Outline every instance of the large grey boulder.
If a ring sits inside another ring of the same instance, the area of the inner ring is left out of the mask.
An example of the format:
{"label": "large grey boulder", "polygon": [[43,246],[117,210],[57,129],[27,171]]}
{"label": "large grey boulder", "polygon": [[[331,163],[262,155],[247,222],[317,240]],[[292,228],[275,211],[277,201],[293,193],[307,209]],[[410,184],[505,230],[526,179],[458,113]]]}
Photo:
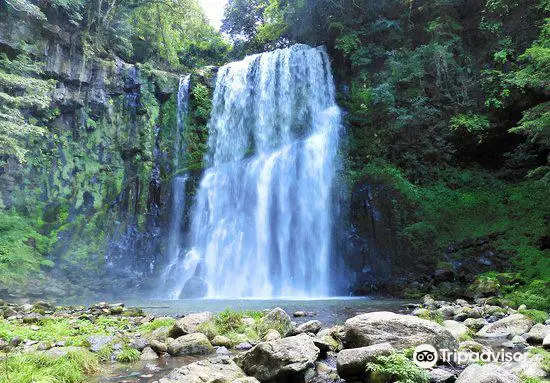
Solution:
{"label": "large grey boulder", "polygon": [[292,321],[289,315],[281,308],[277,307],[265,315],[262,319],[262,323],[265,328],[275,329],[280,332],[283,337],[287,335],[293,328]]}
{"label": "large grey boulder", "polygon": [[549,334],[547,335],[546,335],[542,342],[543,348],[548,349],[550,349],[550,334]]}
{"label": "large grey boulder", "polygon": [[196,313],[190,314],[176,321],[176,322],[170,330],[168,335],[172,338],[178,338],[178,337],[196,332],[198,326],[212,319],[212,313],[208,312],[202,312],[200,313]]}
{"label": "large grey boulder", "polygon": [[456,381],[456,376],[454,371],[449,369],[441,368],[436,368],[429,371],[428,372],[430,383],[452,383]]}
{"label": "large grey boulder", "polygon": [[345,322],[344,329],[344,345],[348,348],[354,348],[368,346],[375,344],[388,342],[398,349],[413,347],[417,345],[426,343],[440,349],[456,349],[457,343],[453,336],[449,331],[439,324],[412,316],[397,314],[390,312],[374,312],[357,316],[349,319]]}
{"label": "large grey boulder", "polygon": [[374,361],[376,357],[390,355],[395,350],[390,343],[383,343],[365,347],[341,350],[337,355],[337,369],[339,377],[346,379],[356,377],[362,377],[366,372],[365,368],[367,363]]}
{"label": "large grey boulder", "polygon": [[146,347],[143,351],[140,357],[140,360],[145,361],[149,361],[158,359],[158,356],[156,352],[150,347]]}
{"label": "large grey boulder", "polygon": [[533,327],[533,322],[522,314],[513,314],[509,316],[492,323],[486,325],[478,331],[476,335],[479,337],[488,338],[499,338],[512,337],[526,333]]}
{"label": "large grey boulder", "polygon": [[156,340],[151,340],[149,343],[149,345],[153,350],[159,354],[163,354],[167,352],[167,345],[163,342]]}
{"label": "large grey boulder", "polygon": [[159,380],[159,383],[231,383],[235,381],[248,382],[253,382],[253,380],[236,380],[239,379],[246,379],[246,376],[240,367],[235,364],[228,356],[220,356],[207,360],[199,361],[174,370],[164,377]]}
{"label": "large grey boulder", "polygon": [[536,354],[532,355],[529,353],[523,353],[518,361],[506,362],[501,366],[519,376],[530,378],[537,378],[535,379],[545,378],[547,374],[544,368],[544,355],[540,354]]}
{"label": "large grey boulder", "polygon": [[285,338],[268,342],[260,343],[248,351],[243,354],[239,355],[236,359],[237,364],[242,367],[246,374],[253,376],[262,382],[271,381],[285,382],[297,377],[304,373],[307,369],[312,367],[320,352],[319,348],[316,347],[311,337],[305,334]]}
{"label": "large grey boulder", "polygon": [[162,326],[152,331],[151,335],[149,337],[149,341],[155,340],[157,341],[164,342],[169,336],[169,335],[171,328],[167,326]]}
{"label": "large grey boulder", "polygon": [[533,326],[526,335],[525,338],[528,343],[533,344],[542,344],[543,341],[546,336],[550,335],[550,327],[549,325],[545,325],[541,323],[538,323]]}
{"label": "large grey boulder", "polygon": [[468,318],[462,323],[473,330],[477,331],[484,327],[484,326],[488,324],[487,320],[483,318]]}
{"label": "large grey boulder", "polygon": [[463,324],[459,322],[452,320],[445,320],[444,322],[443,320],[443,325],[453,336],[457,341],[463,340],[467,336],[469,332],[469,328]]}
{"label": "large grey boulder", "polygon": [[167,350],[170,355],[175,356],[204,355],[214,352],[214,349],[206,336],[201,333],[194,333],[192,334],[184,335],[175,339],[169,338],[167,344]]}
{"label": "large grey boulder", "polygon": [[276,340],[281,339],[281,335],[280,334],[277,330],[273,329],[269,329],[265,335],[262,340],[267,342]]}
{"label": "large grey boulder", "polygon": [[315,334],[319,332],[321,330],[322,326],[321,322],[317,320],[312,320],[307,322],[306,322],[298,326],[294,329],[294,334],[310,333],[314,333]]}
{"label": "large grey boulder", "polygon": [[472,364],[465,369],[459,376],[455,383],[521,383],[520,379],[512,373],[494,364],[488,364],[484,365]]}
{"label": "large grey boulder", "polygon": [[93,352],[98,352],[105,346],[114,341],[115,338],[111,336],[103,335],[94,335],[87,338],[87,341],[89,345],[89,349]]}

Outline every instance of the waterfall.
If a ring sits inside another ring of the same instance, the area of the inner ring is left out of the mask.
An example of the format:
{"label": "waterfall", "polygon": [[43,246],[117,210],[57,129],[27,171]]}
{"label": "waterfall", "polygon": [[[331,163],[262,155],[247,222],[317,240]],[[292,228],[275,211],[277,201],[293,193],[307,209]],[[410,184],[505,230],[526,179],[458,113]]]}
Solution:
{"label": "waterfall", "polygon": [[214,93],[212,114],[209,122],[208,165],[199,186],[192,215],[191,246],[184,260],[187,267],[196,267],[193,280],[199,276],[207,283],[208,297],[303,297],[326,296],[330,294],[332,243],[332,199],[333,181],[337,170],[340,122],[340,111],[335,102],[335,92],[328,56],[323,48],[296,45],[289,48],[247,57],[242,61],[220,67]]}
{"label": "waterfall", "polygon": [[[163,273],[162,278],[164,282],[164,290],[170,299],[175,299],[178,297],[184,281],[180,282],[185,270],[184,264],[180,261],[180,254],[182,251],[183,242],[181,237],[183,219],[185,212],[185,201],[187,174],[175,176],[172,180],[171,187],[172,203],[170,223],[167,252],[168,256],[168,263]],[[175,133],[174,146],[174,155],[173,166],[175,171],[178,171],[181,159],[185,153],[185,143],[183,139],[186,118],[188,111],[189,95],[190,75],[180,77],[177,98],[177,112],[176,117],[177,121]]]}

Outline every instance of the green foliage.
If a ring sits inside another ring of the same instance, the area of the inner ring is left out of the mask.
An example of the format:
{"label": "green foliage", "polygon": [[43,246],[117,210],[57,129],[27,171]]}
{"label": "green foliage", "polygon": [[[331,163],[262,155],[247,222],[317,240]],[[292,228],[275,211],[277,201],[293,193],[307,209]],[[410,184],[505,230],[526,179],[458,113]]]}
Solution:
{"label": "green foliage", "polygon": [[535,323],[542,323],[544,324],[545,322],[549,317],[548,313],[544,311],[531,309],[526,309],[528,310],[520,310],[519,312],[524,315],[528,317],[530,319]]}
{"label": "green foliage", "polygon": [[371,374],[377,379],[399,383],[425,383],[429,382],[429,377],[426,371],[420,369],[406,356],[402,353],[393,353],[387,356],[381,356],[377,357],[375,362],[369,362],[366,367],[367,373]]}
{"label": "green foliage", "polygon": [[220,333],[224,334],[233,331],[237,330],[243,326],[243,322],[244,312],[238,312],[227,309],[222,312],[218,314],[214,317],[214,323]]}
{"label": "green foliage", "polygon": [[129,323],[127,319],[100,317],[95,323],[85,320],[72,321],[64,318],[50,318],[42,320],[39,324],[39,330],[33,330],[30,324],[23,324],[18,321],[14,321],[0,320],[0,338],[9,340],[15,337],[37,341],[43,341],[51,343],[62,341],[69,346],[87,346],[87,338],[92,335],[108,335],[114,329],[125,327]]}
{"label": "green foliage", "polygon": [[[196,67],[210,64],[219,65],[224,61],[229,49],[229,45],[208,23],[200,4],[195,0],[178,0],[169,2],[163,1],[144,5],[136,9],[132,15],[132,24],[136,34],[133,38],[134,56],[140,61],[152,60],[158,64],[166,64],[173,68],[184,66],[189,69]],[[155,20],[154,24],[150,20]]]}
{"label": "green foliage", "polygon": [[530,355],[542,355],[543,357],[541,365],[542,369],[547,373],[550,373],[550,352],[540,348],[539,348],[534,347],[529,350]]}
{"label": "green foliage", "polygon": [[540,310],[548,310],[550,307],[550,284],[547,279],[545,280],[539,280],[535,279],[526,285],[515,288],[506,295],[506,298],[509,299],[517,306],[524,304],[529,308]]}
{"label": "green foliage", "polygon": [[[276,321],[267,323],[262,320],[263,316],[262,312],[250,311],[235,311],[227,309],[222,312],[215,315],[211,321],[204,323],[199,326],[199,331],[205,334],[209,339],[213,339],[217,335],[222,335],[228,337],[234,345],[246,341],[258,341],[266,334],[269,329],[275,329],[282,334],[286,334],[288,330],[283,324]],[[246,317],[253,320],[252,325],[242,320]]]}
{"label": "green foliage", "polygon": [[450,119],[450,126],[453,131],[457,134],[461,135],[466,134],[472,135],[477,138],[480,143],[483,139],[488,133],[490,126],[490,122],[486,116],[470,113],[466,114],[462,113],[454,116]]}
{"label": "green foliage", "polygon": [[0,383],[7,383],[83,383],[89,381],[89,376],[99,371],[99,365],[97,357],[88,351],[83,350],[81,351],[70,351],[65,355],[58,358],[42,353],[34,353],[9,355],[7,362],[3,361],[0,365]]}
{"label": "green foliage", "polygon": [[133,348],[128,347],[124,347],[119,354],[116,355],[116,360],[121,363],[134,363],[140,360],[140,355],[141,355],[139,351]]}
{"label": "green foliage", "polygon": [[443,324],[444,319],[443,315],[440,312],[436,311],[429,310],[421,312],[418,316],[419,318],[432,321],[439,324]]}
{"label": "green foliage", "polygon": [[184,133],[184,139],[187,149],[185,155],[185,168],[188,170],[195,170],[204,168],[203,163],[207,149],[208,130],[207,125],[212,107],[212,90],[202,83],[197,83],[191,88],[190,99],[190,108],[191,112],[188,118]]}
{"label": "green foliage", "polygon": [[51,243],[49,238],[39,233],[33,225],[21,216],[14,214],[6,214],[0,212],[0,283],[5,286],[24,281],[28,278],[41,274],[40,269],[45,256],[50,249]]}
{"label": "green foliage", "polygon": [[140,332],[145,333],[151,332],[159,328],[164,327],[170,327],[174,325],[175,321],[175,319],[171,318],[155,318],[154,320],[148,323],[140,325],[139,330]]}
{"label": "green foliage", "polygon": [[18,161],[23,162],[27,151],[25,142],[29,136],[40,136],[46,134],[46,129],[34,118],[29,114],[33,113],[39,116],[50,106],[52,93],[55,87],[55,81],[41,79],[37,77],[42,74],[41,63],[33,62],[27,55],[20,55],[12,61],[4,54],[0,54],[0,157],[2,162],[7,156],[14,156]]}

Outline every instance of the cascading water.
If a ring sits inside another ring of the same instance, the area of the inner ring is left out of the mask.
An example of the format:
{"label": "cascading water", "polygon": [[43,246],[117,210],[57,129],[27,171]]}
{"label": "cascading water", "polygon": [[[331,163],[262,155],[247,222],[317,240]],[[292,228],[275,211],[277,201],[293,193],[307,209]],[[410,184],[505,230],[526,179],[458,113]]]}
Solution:
{"label": "cascading water", "polygon": [[[185,280],[181,281],[182,268],[184,268],[184,264],[180,260],[180,255],[183,245],[181,236],[183,219],[185,212],[185,199],[187,176],[185,174],[174,177],[171,184],[172,204],[167,254],[168,254],[168,264],[164,271],[162,278],[165,282],[163,291],[167,291],[169,298],[173,299],[177,298]],[[183,136],[185,125],[185,119],[188,112],[190,75],[180,77],[177,99],[177,124],[175,133],[174,148],[174,158],[173,165],[176,172],[179,167],[180,159],[185,155],[185,144],[183,141]]]}
{"label": "cascading water", "polygon": [[191,230],[192,247],[184,259],[187,269],[196,267],[193,280],[199,275],[208,284],[208,297],[298,297],[325,296],[330,295],[332,243],[332,199],[333,181],[337,170],[340,122],[340,111],[335,102],[335,92],[328,56],[323,48],[296,45],[290,48],[247,57],[243,61],[231,63],[220,68],[214,93],[212,114],[209,124],[209,150],[207,159],[209,166],[202,179],[196,197]]}

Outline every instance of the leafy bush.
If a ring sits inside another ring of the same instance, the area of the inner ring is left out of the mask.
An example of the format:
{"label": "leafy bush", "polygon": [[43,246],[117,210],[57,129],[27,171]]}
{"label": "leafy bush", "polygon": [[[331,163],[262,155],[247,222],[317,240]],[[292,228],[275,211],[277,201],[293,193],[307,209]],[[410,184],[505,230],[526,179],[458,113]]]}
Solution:
{"label": "leafy bush", "polygon": [[549,317],[548,313],[544,311],[532,309],[528,309],[526,310],[520,310],[519,312],[524,315],[528,317],[530,319],[535,323],[545,323],[545,322]]}
{"label": "leafy bush", "polygon": [[512,301],[517,306],[524,304],[530,309],[543,310],[549,310],[550,306],[550,282],[542,280],[534,280],[526,286],[518,288],[506,295],[506,298]]}
{"label": "leafy bush", "polygon": [[541,364],[542,369],[547,373],[550,373],[550,352],[545,350],[541,348],[531,348],[529,351],[531,355],[542,355],[543,357]]}
{"label": "leafy bush", "polygon": [[0,283],[8,287],[15,282],[23,280],[33,274],[37,275],[41,274],[40,267],[43,260],[43,256],[50,250],[51,242],[49,238],[39,233],[27,220],[20,216],[13,214],[5,214],[0,212]]}
{"label": "leafy bush", "polygon": [[35,383],[39,382],[50,383],[81,383],[89,381],[87,376],[99,371],[99,363],[97,357],[86,349],[81,351],[72,351],[61,357],[57,358],[49,356],[43,353],[34,353],[10,355],[7,360],[0,363],[0,383]]}
{"label": "leafy bush", "polygon": [[140,325],[139,330],[139,331],[144,333],[147,332],[151,332],[159,328],[164,327],[169,327],[173,326],[176,321],[172,318],[155,318],[154,320],[148,323]]}
{"label": "leafy bush", "polygon": [[128,347],[124,347],[120,353],[116,355],[116,360],[121,363],[134,363],[140,360],[140,355],[141,355],[139,351],[133,348]]}
{"label": "leafy bush", "polygon": [[473,136],[477,138],[480,143],[487,136],[490,125],[489,119],[486,116],[470,113],[465,114],[463,113],[452,117],[450,121],[450,126],[453,131],[457,134],[463,135],[468,134]]}
{"label": "leafy bush", "polygon": [[388,356],[381,356],[377,357],[375,362],[368,362],[366,369],[367,373],[371,374],[383,381],[389,381],[399,383],[429,383],[429,376],[425,371],[420,369],[409,359],[402,353],[393,353]]}

